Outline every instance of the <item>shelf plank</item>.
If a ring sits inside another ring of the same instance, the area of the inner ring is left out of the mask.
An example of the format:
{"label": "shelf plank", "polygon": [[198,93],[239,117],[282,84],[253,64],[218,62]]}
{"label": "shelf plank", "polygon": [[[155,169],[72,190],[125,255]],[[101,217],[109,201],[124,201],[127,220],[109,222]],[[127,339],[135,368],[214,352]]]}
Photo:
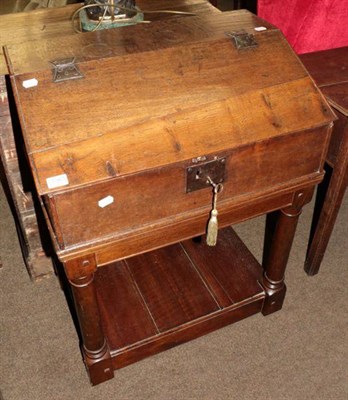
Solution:
{"label": "shelf plank", "polygon": [[179,243],[153,252],[143,254],[133,258],[125,260],[136,283],[140,290],[160,332],[162,332],[218,310],[219,308],[213,297],[208,290],[183,250]]}
{"label": "shelf plank", "polygon": [[[253,315],[261,311],[264,298],[261,292],[259,295],[242,303],[232,305],[216,312],[166,332],[118,351],[111,351],[114,369],[119,369],[150,356],[197,338]],[[221,351],[223,351],[223,344],[221,344]]]}
{"label": "shelf plank", "polygon": [[114,370],[123,367],[151,355],[196,338],[261,311],[265,293],[259,283],[262,276],[262,268],[231,227],[219,231],[218,246],[208,247],[204,241],[197,243],[190,240],[137,256],[120,262],[116,262],[99,268],[96,274],[96,288],[104,331],[110,348]]}
{"label": "shelf plank", "polygon": [[[254,257],[234,231],[230,227],[219,231],[217,245],[213,247],[207,246],[203,237],[201,242],[189,240],[181,243],[188,256],[196,266],[207,284],[216,295],[218,303],[222,307],[227,307],[232,304],[237,303],[260,292],[260,286],[258,283],[262,276],[262,268]],[[233,258],[230,257],[233,253]]]}
{"label": "shelf plank", "polygon": [[99,268],[95,277],[99,308],[102,319],[104,333],[108,339],[109,345],[114,349],[119,349],[140,341],[148,337],[156,335],[158,331],[140,295],[130,276],[125,263],[122,261],[110,265],[110,268]]}

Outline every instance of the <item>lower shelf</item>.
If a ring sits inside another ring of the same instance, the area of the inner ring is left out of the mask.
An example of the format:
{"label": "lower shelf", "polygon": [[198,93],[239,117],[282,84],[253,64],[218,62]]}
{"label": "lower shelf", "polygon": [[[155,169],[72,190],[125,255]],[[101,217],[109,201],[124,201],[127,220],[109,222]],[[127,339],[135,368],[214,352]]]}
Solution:
{"label": "lower shelf", "polygon": [[262,268],[253,256],[231,228],[220,230],[217,247],[208,247],[204,242],[190,240],[103,267],[97,270],[96,277],[97,296],[104,330],[112,356],[114,369],[120,368],[136,361],[207,333],[261,311],[265,293],[259,282],[262,276]]}

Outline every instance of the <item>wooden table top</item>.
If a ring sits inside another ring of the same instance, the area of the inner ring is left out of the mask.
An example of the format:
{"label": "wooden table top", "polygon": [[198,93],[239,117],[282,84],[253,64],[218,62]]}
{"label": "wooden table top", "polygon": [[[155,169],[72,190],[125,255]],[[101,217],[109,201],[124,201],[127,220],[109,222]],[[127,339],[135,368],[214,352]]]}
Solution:
{"label": "wooden table top", "polygon": [[303,63],[332,106],[343,114],[348,116],[348,46],[339,48],[316,52],[301,55],[300,58]]}

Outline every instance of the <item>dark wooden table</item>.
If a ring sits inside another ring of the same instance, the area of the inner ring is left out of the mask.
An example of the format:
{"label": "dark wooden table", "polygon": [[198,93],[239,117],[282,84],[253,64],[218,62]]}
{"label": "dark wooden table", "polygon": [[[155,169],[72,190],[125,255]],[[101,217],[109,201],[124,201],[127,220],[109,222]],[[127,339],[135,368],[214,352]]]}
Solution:
{"label": "dark wooden table", "polygon": [[[305,270],[310,276],[318,273],[322,261],[337,217],[348,182],[348,47],[340,48],[301,55],[300,58],[320,88],[335,111],[338,119],[335,123],[326,159],[326,172],[324,181],[319,185],[318,190],[305,266]],[[342,247],[347,242],[347,238],[342,238]]]}

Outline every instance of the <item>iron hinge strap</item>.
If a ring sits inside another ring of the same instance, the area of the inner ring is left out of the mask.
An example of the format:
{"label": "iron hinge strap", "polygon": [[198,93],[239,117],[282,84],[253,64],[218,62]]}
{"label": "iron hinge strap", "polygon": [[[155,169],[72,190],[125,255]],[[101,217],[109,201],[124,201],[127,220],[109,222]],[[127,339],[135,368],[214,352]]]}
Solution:
{"label": "iron hinge strap", "polygon": [[53,73],[53,82],[56,83],[69,80],[84,78],[84,76],[81,72],[78,67],[75,63],[75,58],[73,57],[52,61],[50,62],[54,67],[52,71]]}
{"label": "iron hinge strap", "polygon": [[239,50],[254,48],[258,47],[258,44],[256,40],[254,35],[243,31],[239,32],[231,32],[227,33],[228,37],[232,38],[234,44],[238,51]]}

